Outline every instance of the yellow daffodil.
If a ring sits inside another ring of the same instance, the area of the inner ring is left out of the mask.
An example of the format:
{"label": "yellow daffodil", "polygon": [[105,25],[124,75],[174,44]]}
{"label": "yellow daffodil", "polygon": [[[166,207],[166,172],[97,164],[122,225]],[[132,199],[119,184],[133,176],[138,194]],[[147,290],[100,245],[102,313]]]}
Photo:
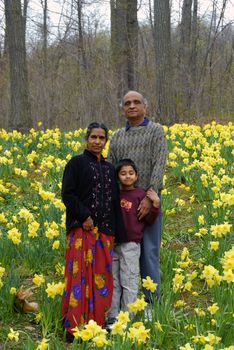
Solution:
{"label": "yellow daffodil", "polygon": [[190,323],[190,324],[185,325],[184,329],[189,331],[193,331],[195,329],[195,325]]}
{"label": "yellow daffodil", "polygon": [[12,228],[12,229],[8,231],[8,236],[7,234],[8,239],[12,241],[14,245],[19,245],[21,243],[21,239],[22,233],[16,228]]}
{"label": "yellow daffodil", "polygon": [[212,305],[208,307],[208,311],[209,311],[211,315],[215,314],[219,309],[218,305],[216,304],[218,303],[216,303],[212,304]]}
{"label": "yellow daffodil", "polygon": [[128,307],[129,311],[134,313],[139,311],[143,311],[147,305],[147,303],[144,299],[144,298],[139,299],[138,297],[134,303],[128,304]]}
{"label": "yellow daffodil", "polygon": [[200,308],[194,308],[195,313],[200,317],[204,317],[206,314],[204,310]]}
{"label": "yellow daffodil", "polygon": [[114,335],[123,335],[125,331],[126,327],[126,323],[123,323],[119,321],[115,322],[111,327],[111,333]]}
{"label": "yellow daffodil", "polygon": [[10,289],[10,293],[11,295],[15,295],[17,293],[17,289],[15,287],[11,287]]}
{"label": "yellow daffodil", "polygon": [[128,333],[128,338],[132,340],[133,343],[137,342],[138,344],[139,345],[146,342],[149,337],[149,334],[150,330],[145,328],[144,326],[141,326],[137,328],[133,327],[130,327]]}
{"label": "yellow daffodil", "polygon": [[0,278],[2,278],[2,276],[3,276],[5,272],[5,268],[1,266],[0,267]]}
{"label": "yellow daffodil", "polygon": [[76,325],[76,327],[72,329],[72,333],[76,340],[77,339],[80,337],[80,331],[78,327]]}
{"label": "yellow daffodil", "polygon": [[44,337],[36,349],[37,350],[47,350],[49,345],[49,343],[48,345],[49,340],[45,338]]}
{"label": "yellow daffodil", "polygon": [[204,219],[204,215],[200,215],[198,218],[198,222],[200,225],[204,225],[205,221]]}
{"label": "yellow daffodil", "polygon": [[36,322],[37,323],[39,323],[42,319],[43,315],[40,311],[39,313],[37,313],[34,319]]}
{"label": "yellow daffodil", "polygon": [[88,341],[92,339],[93,335],[93,334],[92,330],[88,329],[84,329],[80,331],[80,338],[84,341]]}
{"label": "yellow daffodil", "polygon": [[222,338],[215,335],[216,334],[208,333],[207,337],[205,339],[210,345],[214,345],[219,343],[222,339]]}
{"label": "yellow daffodil", "polygon": [[187,303],[183,300],[177,300],[174,304],[175,307],[178,308],[184,307],[186,304]]}
{"label": "yellow daffodil", "polygon": [[152,279],[148,276],[144,279],[142,279],[142,286],[146,289],[153,293],[154,292],[155,292],[157,287],[157,283],[154,283]]}
{"label": "yellow daffodil", "polygon": [[13,328],[10,328],[10,331],[7,336],[9,340],[17,342],[19,341],[19,333],[18,331],[14,331]]}
{"label": "yellow daffodil", "polygon": [[187,343],[183,346],[179,346],[181,347],[178,349],[183,350],[194,350],[194,348],[189,344],[191,343]]}
{"label": "yellow daffodil", "polygon": [[92,340],[92,341],[95,345],[96,346],[99,348],[104,347],[104,346],[109,344],[109,341],[107,339],[105,334],[98,334],[100,335],[96,335]]}
{"label": "yellow daffodil", "polygon": [[212,241],[211,240],[210,245],[211,250],[215,250],[214,251],[218,250],[219,246],[219,241]]}
{"label": "yellow daffodil", "polygon": [[52,249],[55,250],[59,249],[60,243],[60,241],[58,240],[56,240],[53,242]]}
{"label": "yellow daffodil", "polygon": [[130,321],[129,314],[129,312],[120,311],[117,317],[117,319],[118,321],[123,323],[126,324]]}
{"label": "yellow daffodil", "polygon": [[163,330],[160,322],[158,321],[157,320],[154,324],[156,329],[160,331],[161,332],[163,332]]}
{"label": "yellow daffodil", "polygon": [[39,287],[40,286],[45,282],[45,277],[44,279],[43,275],[41,275],[35,274],[33,279],[33,283],[37,286]]}

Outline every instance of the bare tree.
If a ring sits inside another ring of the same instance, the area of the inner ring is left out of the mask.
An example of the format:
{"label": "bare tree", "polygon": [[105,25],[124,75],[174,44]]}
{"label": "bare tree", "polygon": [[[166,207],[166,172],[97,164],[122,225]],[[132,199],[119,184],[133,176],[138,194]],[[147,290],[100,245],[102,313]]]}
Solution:
{"label": "bare tree", "polygon": [[[214,88],[214,66],[213,62],[214,62],[215,49],[216,49],[215,45],[219,36],[222,32],[224,28],[220,29],[227,3],[227,0],[223,0],[221,9],[220,14],[217,21],[217,2],[214,0],[213,3],[213,9],[210,24],[208,36],[207,41],[207,46],[201,68],[198,80],[200,100],[205,104],[206,104],[207,110],[213,109],[213,104],[215,100],[215,94],[213,90]],[[204,97],[205,87],[208,82],[209,86],[209,93],[206,99],[209,103],[204,103]],[[207,80],[207,73],[209,73],[209,76]]]}
{"label": "bare tree", "polygon": [[111,38],[112,60],[117,75],[118,85],[117,93],[119,98],[128,90],[137,88],[137,72],[138,42],[138,32],[137,9],[137,0],[110,0],[111,8]]}
{"label": "bare tree", "polygon": [[191,59],[191,33],[192,17],[191,13],[192,7],[192,0],[184,0],[182,8],[182,16],[180,26],[180,38],[179,59],[180,81],[182,89],[182,101],[184,109],[184,113],[188,113],[190,110],[192,93],[191,88],[191,71],[190,67]]}
{"label": "bare tree", "polygon": [[48,65],[48,1],[46,0],[41,0],[41,4],[43,12],[42,34],[42,61],[41,59],[42,67],[42,87],[41,85],[43,103],[42,105],[43,113],[42,111],[44,122],[45,120],[45,126],[49,128],[52,126],[52,118],[50,106],[50,100],[48,97],[48,84],[47,82],[49,78]]}
{"label": "bare tree", "polygon": [[77,11],[78,25],[78,52],[80,57],[80,61],[85,71],[87,68],[87,62],[85,49],[84,44],[83,24],[83,2],[85,1],[80,0],[76,0]]}
{"label": "bare tree", "polygon": [[196,108],[195,109],[197,113],[197,85],[197,58],[198,54],[197,49],[198,29],[198,0],[193,0],[193,11],[191,27],[191,52],[190,61],[191,79],[192,91],[193,95],[192,97],[192,101]]}
{"label": "bare tree", "polygon": [[156,85],[157,107],[157,115],[159,119],[169,124],[173,123],[175,121],[175,117],[173,97],[172,86],[173,80],[171,60],[171,44],[170,21],[170,13],[169,0],[154,0],[154,17],[155,39],[156,72]]}
{"label": "bare tree", "polygon": [[28,2],[25,0],[23,6],[23,12],[22,9],[20,0],[5,0],[5,11],[7,47],[9,56],[10,74],[11,105],[11,109],[9,121],[9,126],[23,132],[27,131],[32,126],[32,122],[30,110],[28,83],[28,79],[26,57],[25,35],[27,6]]}

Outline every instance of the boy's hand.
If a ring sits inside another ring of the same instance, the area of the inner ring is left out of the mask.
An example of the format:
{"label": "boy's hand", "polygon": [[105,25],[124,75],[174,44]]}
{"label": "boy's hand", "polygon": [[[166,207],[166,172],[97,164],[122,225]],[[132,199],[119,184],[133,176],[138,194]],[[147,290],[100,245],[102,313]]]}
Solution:
{"label": "boy's hand", "polygon": [[151,188],[146,192],[147,198],[149,198],[151,200],[154,207],[159,208],[160,206],[160,200],[157,193]]}
{"label": "boy's hand", "polygon": [[138,208],[138,220],[140,220],[146,216],[149,212],[152,204],[150,199],[146,197],[141,201],[141,202]]}

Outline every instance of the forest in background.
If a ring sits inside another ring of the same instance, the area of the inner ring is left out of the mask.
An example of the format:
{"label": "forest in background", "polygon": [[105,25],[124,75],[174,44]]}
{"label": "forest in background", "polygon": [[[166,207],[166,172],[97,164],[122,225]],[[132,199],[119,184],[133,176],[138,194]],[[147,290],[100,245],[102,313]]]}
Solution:
{"label": "forest in background", "polygon": [[[147,9],[149,16],[139,22],[138,13],[142,2],[134,0],[111,0],[105,4],[110,7],[110,31],[103,29],[101,18],[96,14],[87,15],[86,9],[94,1],[74,0],[61,0],[61,18],[63,18],[63,30],[52,28],[51,16],[47,0],[34,1],[28,0],[1,1],[5,13],[0,23],[4,31],[0,47],[0,127],[25,132],[41,121],[45,128],[59,127],[66,130],[86,126],[90,121],[99,120],[104,122],[113,129],[123,124],[119,102],[124,93],[130,89],[140,90],[149,101],[149,114],[152,119],[168,125],[178,122],[201,123],[206,120],[232,120],[234,111],[233,87],[234,83],[234,22],[225,20],[225,11],[229,0],[213,1],[212,10],[207,18],[199,15],[199,0],[181,0],[181,15],[177,24],[171,25],[171,5],[169,0],[149,0]],[[41,7],[36,23],[37,32],[31,37],[25,34],[31,32],[28,7],[37,2]],[[53,29],[53,40],[50,39]]]}

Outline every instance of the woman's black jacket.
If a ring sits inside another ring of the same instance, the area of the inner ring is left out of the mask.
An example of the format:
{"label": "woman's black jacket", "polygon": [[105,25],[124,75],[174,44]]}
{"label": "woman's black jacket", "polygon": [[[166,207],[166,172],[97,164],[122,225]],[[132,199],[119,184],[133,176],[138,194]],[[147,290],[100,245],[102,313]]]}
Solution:
{"label": "woman's black jacket", "polygon": [[86,149],[83,154],[73,157],[67,164],[64,171],[62,183],[62,198],[66,208],[66,226],[67,232],[76,227],[82,227],[82,224],[90,215],[93,220],[94,226],[98,227],[99,232],[109,235],[116,235],[116,241],[125,241],[125,231],[119,201],[119,188],[116,177],[114,166],[108,162],[107,163],[102,156],[100,160],[93,154]]}

